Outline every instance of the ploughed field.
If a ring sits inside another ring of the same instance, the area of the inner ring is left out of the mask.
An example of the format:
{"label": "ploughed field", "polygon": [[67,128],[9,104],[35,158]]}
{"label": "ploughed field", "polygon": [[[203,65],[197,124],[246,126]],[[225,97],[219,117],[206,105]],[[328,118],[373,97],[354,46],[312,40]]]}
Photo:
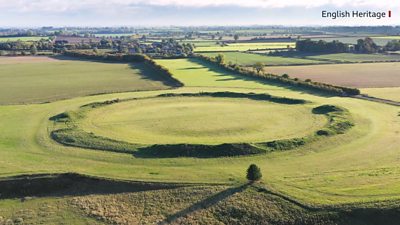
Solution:
{"label": "ploughed field", "polygon": [[283,74],[285,73],[292,77],[296,77],[302,79],[309,79],[316,81],[344,86],[361,88],[400,87],[400,63],[363,63],[361,64],[342,64],[324,65],[302,66],[278,67],[266,67],[265,71],[275,74]]}

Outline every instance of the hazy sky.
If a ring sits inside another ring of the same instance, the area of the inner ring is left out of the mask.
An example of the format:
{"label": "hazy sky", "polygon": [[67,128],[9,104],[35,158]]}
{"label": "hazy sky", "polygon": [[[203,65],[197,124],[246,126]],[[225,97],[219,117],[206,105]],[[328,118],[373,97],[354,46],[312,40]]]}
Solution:
{"label": "hazy sky", "polygon": [[[54,26],[136,26],[140,25],[144,26],[155,25],[159,26],[172,25],[290,25],[400,25],[400,2],[396,0],[276,0],[11,0],[0,0],[0,27]],[[375,19],[345,18],[333,20],[321,17],[321,10],[336,11],[336,10],[385,11],[392,10],[392,17],[379,20]]]}

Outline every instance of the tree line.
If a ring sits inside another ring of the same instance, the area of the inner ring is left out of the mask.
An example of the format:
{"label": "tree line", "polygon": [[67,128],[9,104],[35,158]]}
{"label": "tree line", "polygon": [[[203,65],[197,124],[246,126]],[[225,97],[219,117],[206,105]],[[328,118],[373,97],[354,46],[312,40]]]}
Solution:
{"label": "tree line", "polygon": [[314,41],[310,39],[302,40],[298,40],[296,43],[296,49],[301,52],[322,53],[350,53],[348,52],[357,53],[363,53],[367,54],[376,53],[387,51],[396,51],[400,50],[400,40],[395,40],[389,41],[386,45],[382,47],[377,45],[370,36],[363,39],[358,39],[356,44],[352,45],[343,43],[337,40],[331,41],[332,42],[327,42],[323,40]]}
{"label": "tree line", "polygon": [[237,73],[244,76],[253,77],[257,79],[261,79],[280,84],[302,88],[311,90],[316,91],[328,93],[334,95],[343,96],[360,95],[360,90],[356,88],[352,88],[339,86],[318,82],[312,81],[308,79],[303,81],[297,78],[292,78],[285,74],[281,75],[281,76],[269,73],[265,73],[260,70],[258,71],[253,71],[242,67],[236,64],[232,64],[230,63],[226,64],[224,60],[224,55],[220,54],[215,57],[210,57],[202,55],[196,54],[195,57],[208,62],[212,63],[230,71]]}

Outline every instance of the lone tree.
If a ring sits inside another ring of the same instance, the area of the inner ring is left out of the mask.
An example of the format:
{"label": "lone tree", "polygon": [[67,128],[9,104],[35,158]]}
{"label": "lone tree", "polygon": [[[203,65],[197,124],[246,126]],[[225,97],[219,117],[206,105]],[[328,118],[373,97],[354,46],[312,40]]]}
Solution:
{"label": "lone tree", "polygon": [[258,62],[254,64],[253,67],[257,72],[258,74],[263,70],[264,66],[264,64],[260,62]]}
{"label": "lone tree", "polygon": [[218,54],[215,58],[216,62],[219,64],[224,64],[225,59],[224,55],[220,54]]}
{"label": "lone tree", "polygon": [[254,182],[260,180],[262,176],[262,174],[259,167],[257,165],[253,164],[251,164],[247,170],[247,174],[246,177],[250,182]]}
{"label": "lone tree", "polygon": [[35,45],[32,45],[30,49],[31,56],[32,55],[36,55],[37,53],[37,49]]}
{"label": "lone tree", "polygon": [[237,42],[239,39],[239,35],[237,34],[235,34],[234,37],[235,42]]}

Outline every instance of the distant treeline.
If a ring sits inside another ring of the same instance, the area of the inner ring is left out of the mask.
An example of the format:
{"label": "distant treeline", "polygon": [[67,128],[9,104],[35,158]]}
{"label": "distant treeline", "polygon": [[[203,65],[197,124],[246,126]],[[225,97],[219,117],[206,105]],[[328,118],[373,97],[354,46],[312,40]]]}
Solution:
{"label": "distant treeline", "polygon": [[268,73],[258,72],[252,71],[241,67],[235,64],[226,64],[217,57],[210,57],[202,55],[195,55],[196,58],[203,60],[207,62],[212,63],[227,70],[246,76],[261,79],[280,84],[302,88],[311,90],[316,91],[323,92],[335,95],[341,96],[360,95],[360,89],[338,86],[319,82],[315,82],[310,80],[303,81],[296,78],[290,78],[286,73],[281,76]]}
{"label": "distant treeline", "polygon": [[368,54],[381,52],[388,51],[400,51],[400,40],[391,40],[384,46],[379,46],[370,38],[368,37],[364,39],[358,39],[355,45],[346,44],[336,40],[328,42],[321,40],[317,41],[313,41],[309,39],[304,40],[300,40],[296,42],[296,49],[302,52],[325,53],[345,53],[349,52],[356,53],[364,53]]}
{"label": "distant treeline", "polygon": [[[304,40],[300,40],[296,42],[296,50],[303,52],[326,53],[344,53],[348,52],[363,53],[368,53],[366,54],[373,53],[381,52],[387,49],[385,47],[381,47],[376,44],[371,38],[368,37],[364,39],[358,39],[357,44],[353,45],[346,44],[336,40],[329,42],[322,40],[317,41],[313,41],[309,39]],[[387,45],[389,45],[390,41]]]}
{"label": "distant treeline", "polygon": [[182,87],[183,83],[173,77],[172,73],[166,68],[158,64],[152,59],[146,55],[142,54],[123,54],[117,53],[119,54],[97,54],[93,52],[71,51],[63,51],[65,56],[75,57],[93,60],[109,61],[126,62],[141,62],[146,64],[158,71],[165,76],[165,80],[170,81],[173,86],[178,87]]}
{"label": "distant treeline", "polygon": [[322,40],[316,41],[312,41],[311,39],[308,39],[304,40],[298,40],[296,43],[296,48],[298,51],[305,52],[327,53],[334,53],[349,52],[349,45],[336,40],[335,40],[331,42],[327,42]]}

